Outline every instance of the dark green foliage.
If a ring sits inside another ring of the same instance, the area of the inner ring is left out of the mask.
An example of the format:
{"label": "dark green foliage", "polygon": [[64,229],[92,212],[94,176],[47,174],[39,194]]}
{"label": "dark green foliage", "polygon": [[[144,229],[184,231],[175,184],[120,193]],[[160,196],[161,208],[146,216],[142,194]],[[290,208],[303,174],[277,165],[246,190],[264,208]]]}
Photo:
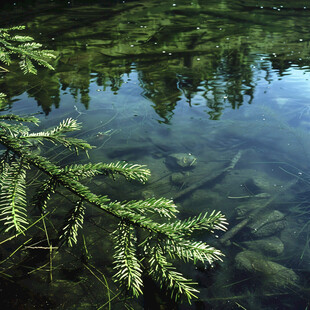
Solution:
{"label": "dark green foliage", "polygon": [[[181,221],[173,220],[178,212],[176,206],[172,200],[164,198],[151,198],[144,200],[119,202],[110,200],[106,195],[100,196],[91,192],[89,188],[79,182],[80,179],[92,177],[99,174],[110,176],[121,175],[128,179],[136,180],[144,183],[150,174],[149,170],[142,165],[119,162],[106,164],[98,163],[79,164],[62,167],[54,164],[46,158],[38,155],[32,154],[31,147],[36,141],[42,143],[46,140],[68,147],[80,148],[86,150],[92,147],[81,139],[77,145],[76,139],[67,136],[63,133],[81,128],[74,120],[70,119],[63,122],[53,129],[44,132],[32,133],[28,127],[20,123],[21,120],[37,122],[34,118],[25,118],[9,116],[2,116],[2,120],[9,120],[0,122],[0,142],[9,150],[2,155],[1,194],[1,217],[7,227],[5,231],[12,231],[18,233],[24,230],[27,224],[27,208],[25,186],[26,169],[31,165],[45,173],[49,178],[43,180],[33,199],[33,203],[44,213],[48,208],[48,203],[57,185],[64,187],[80,198],[76,205],[67,215],[60,238],[69,246],[76,244],[78,231],[83,225],[85,208],[83,201],[108,213],[119,219],[119,224],[114,233],[115,249],[114,258],[115,280],[121,283],[135,296],[139,296],[142,292],[143,283],[142,278],[142,271],[145,264],[149,266],[148,272],[161,286],[169,289],[174,298],[185,296],[189,301],[198,291],[191,286],[193,282],[178,272],[168,258],[196,262],[211,263],[222,256],[221,252],[203,242],[190,240],[193,231],[204,230],[212,232],[216,229],[225,230],[227,224],[223,215],[219,212],[213,212]],[[146,232],[144,239],[137,242],[136,231],[140,229]],[[18,126],[10,123],[19,120]]]}
{"label": "dark green foliage", "polygon": [[54,178],[51,177],[42,183],[40,187],[37,190],[32,200],[32,205],[37,208],[40,212],[40,213],[44,213],[47,207],[47,204],[50,199],[52,194],[55,193],[55,189],[57,185],[57,183]]}
{"label": "dark green foliage", "polygon": [[28,223],[27,218],[26,210],[27,204],[26,200],[25,183],[26,171],[27,165],[22,162],[22,159],[16,159],[9,163],[4,163],[1,175],[0,182],[0,213],[1,221],[3,221],[6,228],[4,232],[13,231],[19,233],[23,231]]}
{"label": "dark green foliage", "polygon": [[31,139],[33,139],[41,143],[44,140],[48,140],[54,143],[54,144],[58,143],[70,149],[74,148],[78,153],[78,149],[82,149],[84,150],[91,149],[91,147],[86,141],[79,139],[70,137],[66,137],[64,134],[68,132],[74,131],[80,129],[80,124],[76,122],[77,121],[70,118],[65,120],[56,127],[50,130],[34,133],[29,133],[27,132],[20,136],[20,139],[24,139],[28,141]]}
{"label": "dark green foliage", "polygon": [[62,234],[60,235],[60,239],[64,239],[68,246],[72,247],[73,245],[77,243],[77,239],[78,231],[79,228],[82,228],[84,220],[85,208],[83,201],[78,201],[73,209],[69,211],[69,212],[65,220],[65,225],[62,230]]}
{"label": "dark green foliage", "polygon": [[17,35],[12,35],[11,32],[24,30],[26,28],[23,26],[15,26],[17,27],[5,28],[0,28],[0,61],[6,65],[10,65],[12,61],[12,56],[14,55],[18,57],[20,61],[19,62],[20,67],[25,74],[28,73],[36,74],[37,71],[33,63],[36,63],[45,67],[52,70],[55,69],[46,61],[51,58],[55,58],[55,55],[49,50],[42,50],[42,44],[34,42],[33,38],[29,36]]}
{"label": "dark green foliage", "polygon": [[64,168],[64,173],[69,174],[73,177],[75,176],[78,179],[92,177],[96,175],[106,175],[113,176],[117,174],[123,175],[126,179],[131,180],[136,180],[142,183],[146,182],[149,175],[150,175],[150,171],[143,165],[130,164],[126,162],[117,162],[112,164],[98,163],[94,164],[92,163],[88,163],[83,165],[79,164],[70,165]]}
{"label": "dark green foliage", "polygon": [[160,246],[156,246],[151,249],[150,255],[151,257],[149,261],[150,263],[150,267],[149,274],[160,284],[161,288],[169,288],[171,291],[171,297],[173,297],[177,300],[180,296],[184,295],[188,299],[189,303],[193,297],[198,297],[194,294],[200,292],[191,286],[195,283],[188,279],[184,277],[181,273],[176,271],[175,267],[167,260],[165,254]]}
{"label": "dark green foliage", "polygon": [[114,232],[115,251],[114,256],[114,261],[116,273],[114,276],[116,280],[124,285],[128,288],[134,296],[138,297],[142,292],[143,283],[142,280],[142,266],[137,256],[136,250],[137,244],[137,240],[134,229],[131,225],[127,225],[125,222],[121,221],[118,226],[118,227]]}

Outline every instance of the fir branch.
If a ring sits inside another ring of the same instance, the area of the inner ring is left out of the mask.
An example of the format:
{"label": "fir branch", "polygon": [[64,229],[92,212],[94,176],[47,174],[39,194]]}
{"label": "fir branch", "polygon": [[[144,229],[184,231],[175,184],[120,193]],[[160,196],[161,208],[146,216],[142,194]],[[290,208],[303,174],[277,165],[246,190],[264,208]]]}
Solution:
{"label": "fir branch", "polygon": [[[0,92],[0,104],[3,104],[5,102],[6,96],[4,93]],[[0,68],[1,70],[1,65]]]}
{"label": "fir branch", "polygon": [[226,231],[228,224],[224,215],[220,211],[216,212],[214,209],[209,216],[207,211],[205,214],[200,214],[192,218],[188,218],[182,221],[176,221],[172,223],[168,224],[173,231],[177,234],[183,235],[191,235],[194,231],[201,230],[206,230],[213,233],[215,230],[219,230]]}
{"label": "fir branch", "polygon": [[27,132],[20,136],[20,138],[29,141],[29,139],[34,139],[38,141],[48,140],[54,143],[59,143],[66,147],[70,149],[75,148],[76,152],[79,149],[87,150],[93,148],[84,140],[65,136],[65,133],[81,129],[80,125],[76,120],[69,118],[60,123],[57,127],[53,128],[50,130],[34,133],[29,133]]}
{"label": "fir branch", "polygon": [[[64,133],[78,129],[79,125],[73,120],[69,119],[53,129],[39,133],[29,133],[29,128],[21,125],[16,127],[0,121],[0,141],[9,151],[0,158],[1,168],[5,172],[1,174],[0,181],[5,187],[10,170],[15,166],[11,163],[10,152],[16,157],[24,158],[27,163],[33,165],[50,177],[41,187],[36,198],[40,202],[43,211],[56,185],[62,185],[81,199],[68,215],[60,237],[70,246],[76,244],[78,230],[83,224],[85,208],[82,201],[88,202],[100,209],[120,219],[119,228],[114,232],[115,248],[114,256],[116,273],[114,278],[126,286],[134,296],[139,296],[142,292],[142,267],[136,253],[136,239],[134,227],[139,227],[150,233],[139,246],[149,258],[150,274],[163,287],[168,287],[176,300],[183,295],[190,301],[198,291],[191,286],[193,282],[178,272],[164,255],[168,255],[172,258],[179,258],[185,261],[199,261],[211,263],[223,255],[220,251],[202,242],[185,239],[196,230],[206,230],[212,232],[216,229],[226,230],[226,218],[219,212],[213,211],[210,215],[206,213],[186,220],[173,222],[158,222],[150,217],[150,214],[173,219],[178,211],[172,200],[151,198],[144,200],[121,202],[111,202],[107,196],[102,196],[92,193],[89,188],[80,183],[79,179],[86,177],[91,177],[97,174],[110,175],[120,174],[130,179],[135,179],[145,183],[150,171],[141,165],[132,165],[122,162],[107,164],[102,163],[81,165],[73,165],[62,168],[52,163],[46,158],[32,153],[28,146],[30,139],[45,139],[50,136],[65,139],[70,147],[71,142]],[[18,209],[22,218],[26,216],[24,205]],[[16,192],[20,197],[24,192],[24,187],[19,185],[21,192]],[[24,229],[25,222],[20,221],[20,232]],[[14,228],[12,223],[17,223],[11,220],[11,225],[7,230]],[[10,213],[7,219],[12,218]],[[13,117],[15,121],[19,120]]]}
{"label": "fir branch", "polygon": [[32,205],[39,209],[40,213],[44,213],[46,210],[48,201],[50,200],[51,196],[51,194],[55,193],[55,190],[57,185],[57,181],[52,177],[51,177],[43,183],[40,187],[36,192],[36,193],[32,199]]}
{"label": "fir branch", "polygon": [[145,165],[134,164],[130,164],[126,162],[118,161],[120,162],[106,164],[102,164],[102,166],[97,168],[101,171],[101,172],[106,174],[113,175],[118,174],[122,175],[127,179],[132,180],[136,180],[142,183],[146,182],[151,173],[149,169],[147,169]]}
{"label": "fir branch", "polygon": [[33,165],[48,175],[54,178],[57,183],[63,186],[83,200],[87,201],[98,208],[120,219],[128,221],[134,225],[155,233],[158,233],[166,235],[171,238],[178,236],[174,231],[174,228],[166,224],[159,224],[147,216],[138,214],[129,208],[123,207],[119,207],[128,203],[123,204],[116,202],[112,203],[107,196],[100,196],[93,193],[85,186],[75,179],[63,173],[63,169],[60,167],[52,163],[47,159],[41,156],[33,154],[28,148],[20,144],[20,139],[17,137],[8,135],[5,131],[2,133],[0,129],[0,142],[17,155],[21,157],[26,158],[28,163]]}
{"label": "fir branch", "polygon": [[216,260],[222,261],[221,256],[225,256],[221,251],[214,248],[201,241],[196,241],[181,239],[181,238],[176,240],[170,239],[165,240],[162,244],[165,251],[172,259],[178,257],[186,262],[193,261],[195,264],[198,260],[204,263],[208,262],[210,265]]}
{"label": "fir branch", "polygon": [[176,213],[178,213],[177,207],[171,199],[163,198],[165,197],[158,198],[152,197],[154,198],[150,198],[143,200],[137,200],[139,201],[134,200],[122,203],[118,202],[111,203],[109,206],[115,208],[117,204],[117,209],[124,213],[129,212],[133,212],[136,214],[145,214],[150,213],[157,214],[161,216],[169,218],[176,217]]}
{"label": "fir branch", "polygon": [[63,173],[67,175],[69,175],[78,180],[80,179],[89,178],[90,178],[101,173],[96,169],[96,165],[98,164],[86,163],[88,164],[78,164],[68,165],[63,168]]}
{"label": "fir branch", "polygon": [[[13,158],[12,154],[7,150],[2,154],[1,153],[0,160],[0,178],[4,177],[2,176],[2,172],[6,169],[7,169],[7,163],[11,162]],[[2,181],[0,181],[0,188],[1,190],[1,185]]]}
{"label": "fir branch", "polygon": [[53,135],[65,134],[64,133],[75,131],[81,129],[81,124],[76,121],[75,119],[69,118],[67,119],[62,121],[59,125],[49,131]]}
{"label": "fir branch", "polygon": [[[153,213],[169,217],[173,217],[177,211],[175,206],[172,201],[164,198],[159,199],[151,198],[144,201],[114,202],[109,203],[109,199],[105,196],[98,196],[89,191],[89,189],[65,173],[63,169],[53,164],[43,157],[32,154],[19,145],[17,138],[5,136],[0,134],[0,141],[19,155],[25,156],[29,162],[55,179],[60,184],[67,188],[79,197],[87,201],[105,211],[127,222],[152,232],[155,234],[159,234],[177,242],[181,241],[184,237],[191,234],[194,230],[205,229],[209,230],[218,229],[225,229],[225,217],[219,212],[212,212],[209,216],[205,214],[183,221],[177,221],[173,223],[158,223],[152,220],[147,213]],[[190,257],[185,251],[190,251],[188,243],[183,244],[183,250],[179,247],[170,251],[175,253],[179,257]],[[198,252],[193,255],[191,259],[199,259],[200,252],[209,250],[206,246],[195,244]],[[213,254],[209,252],[204,255]],[[182,252],[186,254],[180,254]]]}
{"label": "fir branch", "polygon": [[[17,137],[21,135],[25,135],[29,132],[29,128],[27,126],[19,124],[12,124],[1,121],[0,122],[0,129],[1,129],[7,134],[14,137]],[[23,141],[19,141],[19,145],[21,142]]]}
{"label": "fir branch", "polygon": [[75,244],[77,243],[77,237],[79,228],[82,228],[84,220],[85,208],[83,201],[78,201],[75,207],[72,209],[70,211],[66,217],[65,224],[63,228],[62,227],[62,232],[59,239],[65,241],[67,245],[71,247]]}
{"label": "fir branch", "polygon": [[33,116],[20,116],[13,114],[7,114],[3,115],[0,115],[0,119],[3,120],[9,120],[21,122],[30,122],[36,124],[40,123],[39,122],[39,119]]}
{"label": "fir branch", "polygon": [[146,169],[144,165],[132,164],[126,164],[125,162],[123,166],[121,161],[116,163],[112,163],[108,164],[104,163],[97,163],[77,164],[69,165],[63,168],[64,173],[73,177],[77,179],[80,179],[92,177],[98,175],[114,176],[116,174],[124,175],[127,179],[131,179],[139,181],[143,183],[147,180],[147,178],[150,174],[149,169]]}
{"label": "fir branch", "polygon": [[26,198],[25,186],[26,168],[23,162],[20,160],[7,165],[2,172],[1,182],[0,203],[0,213],[1,221],[4,221],[4,225],[8,227],[4,231],[6,232],[13,230],[15,233],[19,233],[23,231],[28,223],[27,221],[26,206],[27,205]]}
{"label": "fir branch", "polygon": [[165,256],[160,247],[154,247],[150,252],[150,257],[149,261],[150,265],[149,274],[153,277],[155,281],[159,283],[161,288],[168,288],[171,292],[171,297],[173,297],[177,300],[182,296],[186,297],[190,304],[192,298],[197,298],[196,293],[199,293],[199,291],[192,287],[193,284],[198,284],[186,278],[180,273],[176,271],[175,267],[169,262],[167,260]]}
{"label": "fir branch", "polygon": [[18,27],[4,28],[0,28],[0,61],[9,66],[12,62],[11,55],[15,55],[21,59],[19,63],[22,70],[24,74],[29,73],[35,74],[38,73],[33,63],[36,63],[49,69],[54,70],[53,66],[50,65],[47,61],[47,59],[56,58],[52,51],[42,49],[42,44],[34,42],[33,38],[29,36],[15,35],[11,35],[11,31],[18,31],[26,29],[23,25]]}
{"label": "fir branch", "polygon": [[64,133],[75,131],[81,129],[81,127],[80,123],[77,123],[77,121],[71,118],[67,118],[69,119],[64,120],[57,126],[49,130],[44,131],[40,132],[32,133],[20,137],[25,139],[33,138],[47,138],[60,137],[64,137]]}
{"label": "fir branch", "polygon": [[133,227],[128,225],[123,222],[120,222],[117,229],[113,233],[114,237],[115,247],[115,254],[113,255],[114,259],[114,268],[112,268],[116,270],[114,277],[116,281],[121,283],[137,298],[142,292],[142,286],[143,286],[141,265],[137,257],[136,250],[136,239]]}

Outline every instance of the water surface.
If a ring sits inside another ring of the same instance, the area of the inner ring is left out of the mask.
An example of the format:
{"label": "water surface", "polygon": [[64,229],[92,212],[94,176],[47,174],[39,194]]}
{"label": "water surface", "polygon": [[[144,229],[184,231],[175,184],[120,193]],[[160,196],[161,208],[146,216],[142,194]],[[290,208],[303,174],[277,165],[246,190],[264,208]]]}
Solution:
{"label": "water surface", "polygon": [[[47,128],[68,117],[77,118],[84,126],[78,135],[97,147],[88,153],[92,162],[124,160],[148,165],[153,175],[145,186],[125,182],[107,183],[98,178],[88,185],[96,192],[108,194],[113,198],[122,200],[147,198],[153,195],[174,198],[187,187],[210,175],[211,181],[176,200],[180,207],[181,217],[192,216],[204,211],[219,210],[226,214],[232,228],[260,206],[265,205],[264,212],[257,217],[263,221],[266,214],[281,213],[283,226],[266,236],[257,236],[249,226],[242,229],[225,245],[218,244],[217,239],[204,234],[198,237],[222,249],[226,256],[224,262],[211,266],[181,266],[185,273],[199,283],[199,300],[192,305],[180,304],[169,305],[164,296],[157,296],[156,303],[179,309],[306,309],[309,303],[310,239],[309,190],[310,63],[309,34],[310,11],[305,0],[283,3],[279,1],[187,1],[183,0],[157,1],[60,1],[32,1],[8,2],[1,11],[1,26],[22,24],[27,26],[27,32],[46,47],[56,51],[55,71],[40,70],[37,76],[22,76],[14,65],[10,72],[1,75],[0,90],[9,95],[11,112],[21,114],[38,113],[42,128]],[[80,266],[78,259],[80,252],[76,250],[77,257],[64,254],[54,260],[55,272],[53,285],[46,285],[48,276],[43,273],[20,281],[17,302],[23,304],[28,297],[41,292],[33,307],[43,306],[60,309],[97,309],[107,301],[105,287]],[[91,261],[95,268],[105,273],[112,288],[111,245],[100,225],[108,224],[93,211],[89,211],[84,232]],[[167,164],[169,156],[180,153],[196,156],[195,165],[187,169],[172,167]],[[85,156],[76,157],[43,148],[42,152],[61,164],[87,161]],[[259,249],[249,241],[263,240],[265,248],[271,237],[283,244],[283,250],[276,254]],[[220,174],[239,151],[242,155],[234,169],[220,178],[211,178]],[[250,252],[256,257],[249,271],[239,260],[241,253]],[[142,309],[143,300],[131,303],[134,309]],[[242,217],[240,209],[252,206],[248,214]],[[119,302],[112,305],[113,309],[123,309],[124,305]],[[145,304],[153,298],[146,292]],[[7,284],[3,292],[14,289]],[[266,199],[256,198],[260,194],[266,194]],[[281,271],[291,276],[286,280]],[[28,301],[25,309],[32,309]]]}

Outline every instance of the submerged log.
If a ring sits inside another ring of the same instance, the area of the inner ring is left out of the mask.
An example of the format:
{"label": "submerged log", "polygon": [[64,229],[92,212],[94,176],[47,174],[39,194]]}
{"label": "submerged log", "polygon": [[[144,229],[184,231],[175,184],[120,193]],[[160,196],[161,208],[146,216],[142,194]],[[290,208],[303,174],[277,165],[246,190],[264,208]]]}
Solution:
{"label": "submerged log", "polygon": [[240,159],[242,155],[242,151],[239,151],[233,158],[230,162],[229,166],[228,166],[223,170],[221,172],[217,172],[212,175],[208,175],[207,177],[203,178],[199,181],[181,191],[174,196],[175,201],[179,200],[194,191],[208,184],[209,183],[213,183],[217,180],[222,178],[234,168]]}
{"label": "submerged log", "polygon": [[237,233],[251,221],[257,217],[258,213],[259,213],[268,206],[284,192],[297,183],[298,179],[294,179],[294,180],[290,182],[285,186],[277,193],[273,196],[266,202],[259,207],[255,208],[248,216],[248,217],[244,219],[236,225],[231,229],[230,229],[219,239],[220,243],[224,244],[226,243],[227,244],[230,239],[234,237]]}

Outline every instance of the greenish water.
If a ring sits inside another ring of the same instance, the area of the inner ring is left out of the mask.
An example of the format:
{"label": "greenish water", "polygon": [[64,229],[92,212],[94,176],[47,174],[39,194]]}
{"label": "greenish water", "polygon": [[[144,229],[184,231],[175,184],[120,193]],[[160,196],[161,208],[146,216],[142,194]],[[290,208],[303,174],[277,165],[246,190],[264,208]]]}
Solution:
{"label": "greenish water", "polygon": [[[220,210],[227,216],[231,229],[247,218],[250,222],[235,234],[228,243],[219,244],[218,239],[203,235],[198,237],[222,249],[226,256],[223,262],[212,266],[180,266],[183,271],[199,283],[200,298],[190,306],[185,304],[171,304],[162,296],[146,291],[145,300],[132,301],[132,309],[143,309],[143,304],[152,304],[155,309],[307,309],[309,305],[310,239],[309,179],[310,139],[310,45],[310,7],[306,1],[283,3],[279,1],[146,1],[27,1],[7,2],[0,11],[0,27],[23,24],[27,26],[27,32],[46,47],[57,51],[55,71],[40,70],[37,76],[21,76],[14,65],[9,73],[1,74],[0,91],[8,94],[11,104],[10,111],[19,114],[38,113],[42,128],[48,128],[68,117],[77,118],[84,126],[78,135],[97,147],[89,152],[90,160],[107,162],[121,160],[145,164],[151,169],[152,175],[146,186],[96,179],[88,185],[97,193],[109,194],[112,198],[124,200],[146,198],[153,195],[174,198],[188,187],[210,176],[210,180],[203,185],[176,199],[182,217],[195,215],[203,211]],[[9,309],[97,309],[107,301],[106,288],[89,271],[82,268],[80,261],[81,253],[77,248],[74,256],[65,252],[53,258],[53,282],[48,285],[48,267],[44,266],[41,273],[28,273],[30,264],[39,268],[45,261],[21,262],[18,283],[2,282],[0,295],[2,304]],[[112,273],[111,256],[111,242],[107,236],[112,225],[93,211],[88,211],[84,232],[92,265],[107,276],[112,290],[117,291],[110,280]],[[41,152],[61,164],[87,161],[84,154],[77,158],[55,149],[42,148]],[[176,153],[194,155],[196,160],[189,170],[169,165],[169,156]],[[239,151],[242,156],[230,174],[220,175]],[[124,309],[124,304],[116,298],[111,309]],[[65,203],[67,199],[60,196],[55,203]],[[11,249],[3,249],[3,255],[15,249],[13,244]],[[263,211],[256,215],[255,210],[261,207]],[[260,198],[261,193],[269,198]]]}

